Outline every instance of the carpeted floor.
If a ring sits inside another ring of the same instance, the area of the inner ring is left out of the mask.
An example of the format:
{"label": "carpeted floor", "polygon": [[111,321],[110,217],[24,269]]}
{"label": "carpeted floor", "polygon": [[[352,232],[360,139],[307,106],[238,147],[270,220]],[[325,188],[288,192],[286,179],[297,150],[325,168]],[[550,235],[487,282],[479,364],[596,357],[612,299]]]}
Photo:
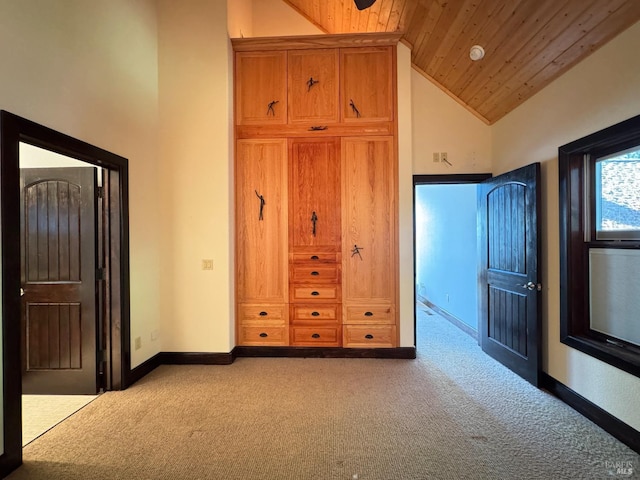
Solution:
{"label": "carpeted floor", "polygon": [[[475,341],[444,320],[419,309],[418,360],[249,358],[240,358],[231,366],[162,366],[124,392],[108,392],[24,448],[24,465],[8,479],[110,479],[331,480],[506,479],[576,479],[639,478],[640,456],[552,396],[530,385],[481,352]],[[635,471],[629,478],[615,472],[616,465],[627,465]]]}

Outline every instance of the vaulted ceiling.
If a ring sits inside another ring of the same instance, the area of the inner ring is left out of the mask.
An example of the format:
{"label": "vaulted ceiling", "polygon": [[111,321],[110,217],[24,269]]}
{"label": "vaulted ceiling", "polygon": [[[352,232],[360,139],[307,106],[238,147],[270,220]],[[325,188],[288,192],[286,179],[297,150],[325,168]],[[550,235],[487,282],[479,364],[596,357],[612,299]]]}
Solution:
{"label": "vaulted ceiling", "polygon": [[[352,0],[283,0],[326,33],[387,32],[403,32],[402,42],[411,47],[412,66],[488,124],[494,123],[570,68],[640,19],[640,0],[377,0],[372,7],[359,12]],[[475,62],[470,59],[469,52],[472,45],[482,45],[486,57]]]}

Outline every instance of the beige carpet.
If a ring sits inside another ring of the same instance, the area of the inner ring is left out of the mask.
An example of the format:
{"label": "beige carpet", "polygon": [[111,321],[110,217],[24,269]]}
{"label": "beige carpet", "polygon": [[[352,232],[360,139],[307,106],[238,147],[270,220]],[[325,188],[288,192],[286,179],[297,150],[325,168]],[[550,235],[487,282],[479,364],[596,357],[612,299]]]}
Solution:
{"label": "beige carpet", "polygon": [[22,425],[23,447],[74,413],[85,406],[98,396],[93,395],[22,395]]}
{"label": "beige carpet", "polygon": [[623,478],[612,469],[618,464],[632,465],[636,479],[640,468],[640,456],[552,396],[531,386],[481,352],[476,343],[442,318],[419,311],[418,360],[241,358],[229,366],[162,366],[126,391],[106,393],[23,449],[25,464],[8,479],[118,479],[323,480],[356,478],[360,480],[465,479],[590,479]]}

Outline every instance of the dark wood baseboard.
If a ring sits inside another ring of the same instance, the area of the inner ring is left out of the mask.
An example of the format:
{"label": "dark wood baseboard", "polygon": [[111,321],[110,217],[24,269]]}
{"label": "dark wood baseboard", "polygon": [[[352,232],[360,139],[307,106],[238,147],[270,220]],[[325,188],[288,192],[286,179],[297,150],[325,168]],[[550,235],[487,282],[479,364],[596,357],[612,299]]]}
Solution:
{"label": "dark wood baseboard", "polygon": [[416,351],[415,347],[382,348],[357,348],[325,347],[259,347],[237,346],[233,352],[237,357],[282,357],[315,358],[370,358],[393,359],[416,359]]}
{"label": "dark wood baseboard", "polygon": [[127,377],[126,387],[130,386],[161,365],[231,365],[237,357],[297,357],[320,358],[361,358],[416,359],[416,347],[385,348],[371,349],[359,348],[286,347],[246,347],[236,346],[230,353],[184,352],[160,352],[133,369]]}
{"label": "dark wood baseboard", "polygon": [[160,363],[164,365],[192,365],[196,364],[205,365],[231,365],[235,359],[235,356],[233,352],[228,353],[186,352],[160,352]]}
{"label": "dark wood baseboard", "polygon": [[152,371],[156,368],[161,365],[161,353],[158,353],[141,364],[131,370],[129,375],[127,375],[126,384],[124,387],[125,389],[141,379]]}
{"label": "dark wood baseboard", "polygon": [[640,453],[640,432],[607,412],[558,381],[543,371],[541,374],[541,387],[547,390],[617,439],[635,451]]}
{"label": "dark wood baseboard", "polygon": [[459,319],[453,315],[437,306],[426,299],[424,297],[418,296],[418,300],[441,316],[477,341],[478,339],[478,332],[470,326]]}

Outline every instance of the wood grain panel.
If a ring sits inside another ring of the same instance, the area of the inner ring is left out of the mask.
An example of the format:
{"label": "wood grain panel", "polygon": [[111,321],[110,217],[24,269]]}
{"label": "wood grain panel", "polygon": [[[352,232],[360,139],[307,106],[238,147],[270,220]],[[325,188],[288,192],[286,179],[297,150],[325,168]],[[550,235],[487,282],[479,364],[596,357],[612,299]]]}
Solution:
{"label": "wood grain panel", "polygon": [[[288,52],[288,107],[289,123],[312,123],[319,126],[338,122],[338,114],[339,84],[338,78],[339,58],[337,49],[315,49],[313,50],[296,50]],[[310,81],[317,82],[309,84]]]}
{"label": "wood grain panel", "polygon": [[526,294],[519,294],[501,289],[490,285],[489,290],[490,314],[488,321],[488,337],[507,347],[524,358],[527,358],[527,326],[526,322],[527,302],[527,298]]}
{"label": "wood grain panel", "polygon": [[344,333],[343,346],[353,348],[391,348],[396,346],[396,325],[343,325]]}
{"label": "wood grain panel", "polygon": [[340,171],[339,146],[338,140],[334,138],[324,139],[295,139],[289,141],[289,219],[290,245],[293,251],[300,247],[333,246],[337,249],[340,244],[341,236]]}
{"label": "wood grain panel", "polygon": [[237,52],[235,56],[236,69],[235,94],[235,107],[236,123],[240,125],[250,125],[285,124],[287,120],[287,57],[285,52]]}
{"label": "wood grain panel", "polygon": [[26,305],[27,353],[27,360],[26,371],[57,369],[82,369],[82,344],[80,336],[81,324],[80,303],[30,303]]}
{"label": "wood grain panel", "polygon": [[252,326],[240,325],[238,329],[238,345],[251,346],[272,345],[285,346],[289,344],[288,329],[286,326],[281,327],[267,326]]}
{"label": "wood grain panel", "polygon": [[340,326],[335,326],[331,327],[327,326],[315,326],[311,327],[307,326],[291,326],[291,344],[299,346],[340,346],[342,340],[341,336],[342,330]]}
{"label": "wood grain panel", "polygon": [[[237,141],[236,160],[236,216],[237,298],[240,303],[286,303],[288,299],[288,267],[287,224],[288,215],[286,206],[287,192],[287,146],[285,138],[280,140],[241,140]],[[262,217],[260,216],[261,202],[259,195],[263,197]]]}
{"label": "wood grain panel", "polygon": [[[397,167],[393,137],[359,137],[357,138],[344,138],[342,142],[344,219],[343,220],[343,275],[344,299],[346,303],[379,302],[395,305],[396,257],[396,201]],[[356,244],[360,250],[360,254],[353,252]]]}
{"label": "wood grain panel", "polygon": [[370,48],[345,48],[340,50],[341,94],[340,98],[341,106],[341,119],[345,122],[388,122],[394,120],[394,83],[395,73],[394,50],[390,47],[374,47]]}
{"label": "wood grain panel", "polygon": [[80,186],[64,181],[43,181],[25,187],[25,234],[26,264],[26,282],[53,281],[80,281],[80,243],[82,227],[80,223]]}
{"label": "wood grain panel", "polygon": [[316,284],[329,283],[340,283],[340,267],[338,264],[330,265],[301,265],[293,263],[290,268],[290,281],[297,284],[303,284],[312,283]]}
{"label": "wood grain panel", "polygon": [[336,304],[330,305],[305,305],[297,304],[291,306],[291,311],[292,323],[297,324],[320,323],[324,324],[329,323],[339,323],[341,317],[340,314],[340,306]]}
{"label": "wood grain panel", "polygon": [[[520,184],[513,183],[495,189],[488,194],[488,222],[487,227],[491,244],[489,249],[491,253],[488,260],[488,268],[507,272],[520,273],[526,273],[526,261],[525,250],[519,247],[521,239],[526,239],[526,219],[522,217],[524,211],[526,188]],[[510,202],[518,203],[512,206]]]}
{"label": "wood grain panel", "polygon": [[[328,34],[367,32],[400,32],[404,43],[412,48],[412,62],[415,69],[429,79],[488,124],[494,123],[560,75],[640,19],[640,3],[636,0],[452,0],[379,0],[369,9],[357,11],[352,0],[327,0],[319,3],[315,0],[284,0],[289,5]],[[469,58],[469,48],[476,43],[482,45],[487,53],[483,60],[473,63]]]}

